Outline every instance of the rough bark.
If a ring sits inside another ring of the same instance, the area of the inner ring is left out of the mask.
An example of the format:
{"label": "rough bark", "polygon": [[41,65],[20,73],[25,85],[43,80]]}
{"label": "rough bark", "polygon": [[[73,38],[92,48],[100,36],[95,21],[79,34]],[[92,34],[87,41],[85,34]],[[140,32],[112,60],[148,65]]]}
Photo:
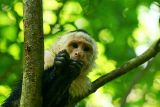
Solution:
{"label": "rough bark", "polygon": [[42,103],[41,87],[42,75],[43,68],[44,62],[44,46],[43,29],[42,6],[42,0],[23,0],[24,8],[23,7],[24,11],[24,43],[25,47],[24,61],[24,68],[23,77],[22,92],[20,104],[20,107],[41,107]]}

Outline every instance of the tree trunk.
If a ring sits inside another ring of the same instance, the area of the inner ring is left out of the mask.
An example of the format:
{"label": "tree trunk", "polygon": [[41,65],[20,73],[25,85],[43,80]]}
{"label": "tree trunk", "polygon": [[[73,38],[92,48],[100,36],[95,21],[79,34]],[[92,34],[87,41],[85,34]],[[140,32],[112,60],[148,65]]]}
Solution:
{"label": "tree trunk", "polygon": [[24,8],[24,36],[25,51],[24,58],[24,66],[23,79],[22,92],[20,104],[20,107],[41,107],[42,103],[41,87],[42,76],[44,61],[44,46],[43,27],[42,8],[42,1],[40,0],[23,0]]}

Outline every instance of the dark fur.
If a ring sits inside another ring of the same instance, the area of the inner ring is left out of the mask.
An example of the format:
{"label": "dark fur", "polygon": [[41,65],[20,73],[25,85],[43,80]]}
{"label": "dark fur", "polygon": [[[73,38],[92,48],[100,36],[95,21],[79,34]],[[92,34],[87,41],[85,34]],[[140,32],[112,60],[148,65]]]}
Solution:
{"label": "dark fur", "polygon": [[[54,61],[54,66],[51,67],[44,71],[43,77],[42,88],[43,102],[43,106],[41,107],[63,107],[68,103],[71,96],[69,94],[69,88],[71,84],[72,81],[79,75],[81,67],[82,67],[82,62],[70,59],[68,54],[65,50],[60,52],[59,53],[55,58]],[[19,86],[13,91],[2,106],[3,107],[18,107],[19,103],[20,95],[21,97],[22,82],[20,82]]]}

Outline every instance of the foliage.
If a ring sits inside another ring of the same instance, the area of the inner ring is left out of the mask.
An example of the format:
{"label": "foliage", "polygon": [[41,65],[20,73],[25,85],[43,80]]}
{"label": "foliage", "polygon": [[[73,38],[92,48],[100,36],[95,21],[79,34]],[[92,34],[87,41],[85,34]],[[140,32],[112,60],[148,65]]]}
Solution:
{"label": "foliage", "polygon": [[[158,1],[150,0],[105,0],[43,0],[43,7],[45,43],[45,49],[49,48],[56,38],[66,32],[77,29],[84,29],[89,32],[96,41],[99,51],[98,57],[96,61],[97,65],[93,72],[90,73],[89,77],[93,80],[100,76],[109,72],[125,62],[130,59],[143,52],[160,36],[159,25],[158,26],[159,14]],[[0,70],[0,104],[5,99],[15,85],[16,82],[21,76],[23,65],[23,28],[23,9],[21,0],[1,0],[0,3]],[[160,55],[157,55],[153,60],[150,66],[139,80],[133,87],[128,97],[126,106],[129,107],[137,106],[140,107],[158,107],[160,104],[159,99],[160,101],[160,73],[157,71],[160,71]],[[144,70],[147,64],[147,63],[127,74],[107,84],[92,95],[82,101],[79,105],[79,107],[87,106],[98,107],[96,106],[105,107],[116,107],[120,104],[121,100],[130,86],[136,75]]]}

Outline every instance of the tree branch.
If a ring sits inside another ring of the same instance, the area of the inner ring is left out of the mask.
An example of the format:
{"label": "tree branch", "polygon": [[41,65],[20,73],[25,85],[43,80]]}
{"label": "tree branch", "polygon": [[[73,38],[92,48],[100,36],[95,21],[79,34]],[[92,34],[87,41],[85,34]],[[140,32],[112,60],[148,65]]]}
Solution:
{"label": "tree branch", "polygon": [[156,43],[152,45],[149,49],[139,56],[136,57],[128,61],[128,62],[116,69],[107,74],[104,75],[92,82],[92,87],[90,91],[83,97],[77,98],[77,101],[81,101],[80,100],[94,92],[99,88],[105,84],[113,80],[114,79],[115,79],[126,73],[127,73],[131,70],[142,64],[152,58],[157,55],[160,50],[160,38]]}
{"label": "tree branch", "polygon": [[130,85],[129,85],[127,90],[121,100],[121,106],[119,107],[125,107],[126,101],[128,96],[134,87],[145,75],[149,70],[151,67],[153,60],[149,61],[148,62],[148,63],[146,67],[141,71],[136,74],[133,79],[133,81],[131,81]]}

